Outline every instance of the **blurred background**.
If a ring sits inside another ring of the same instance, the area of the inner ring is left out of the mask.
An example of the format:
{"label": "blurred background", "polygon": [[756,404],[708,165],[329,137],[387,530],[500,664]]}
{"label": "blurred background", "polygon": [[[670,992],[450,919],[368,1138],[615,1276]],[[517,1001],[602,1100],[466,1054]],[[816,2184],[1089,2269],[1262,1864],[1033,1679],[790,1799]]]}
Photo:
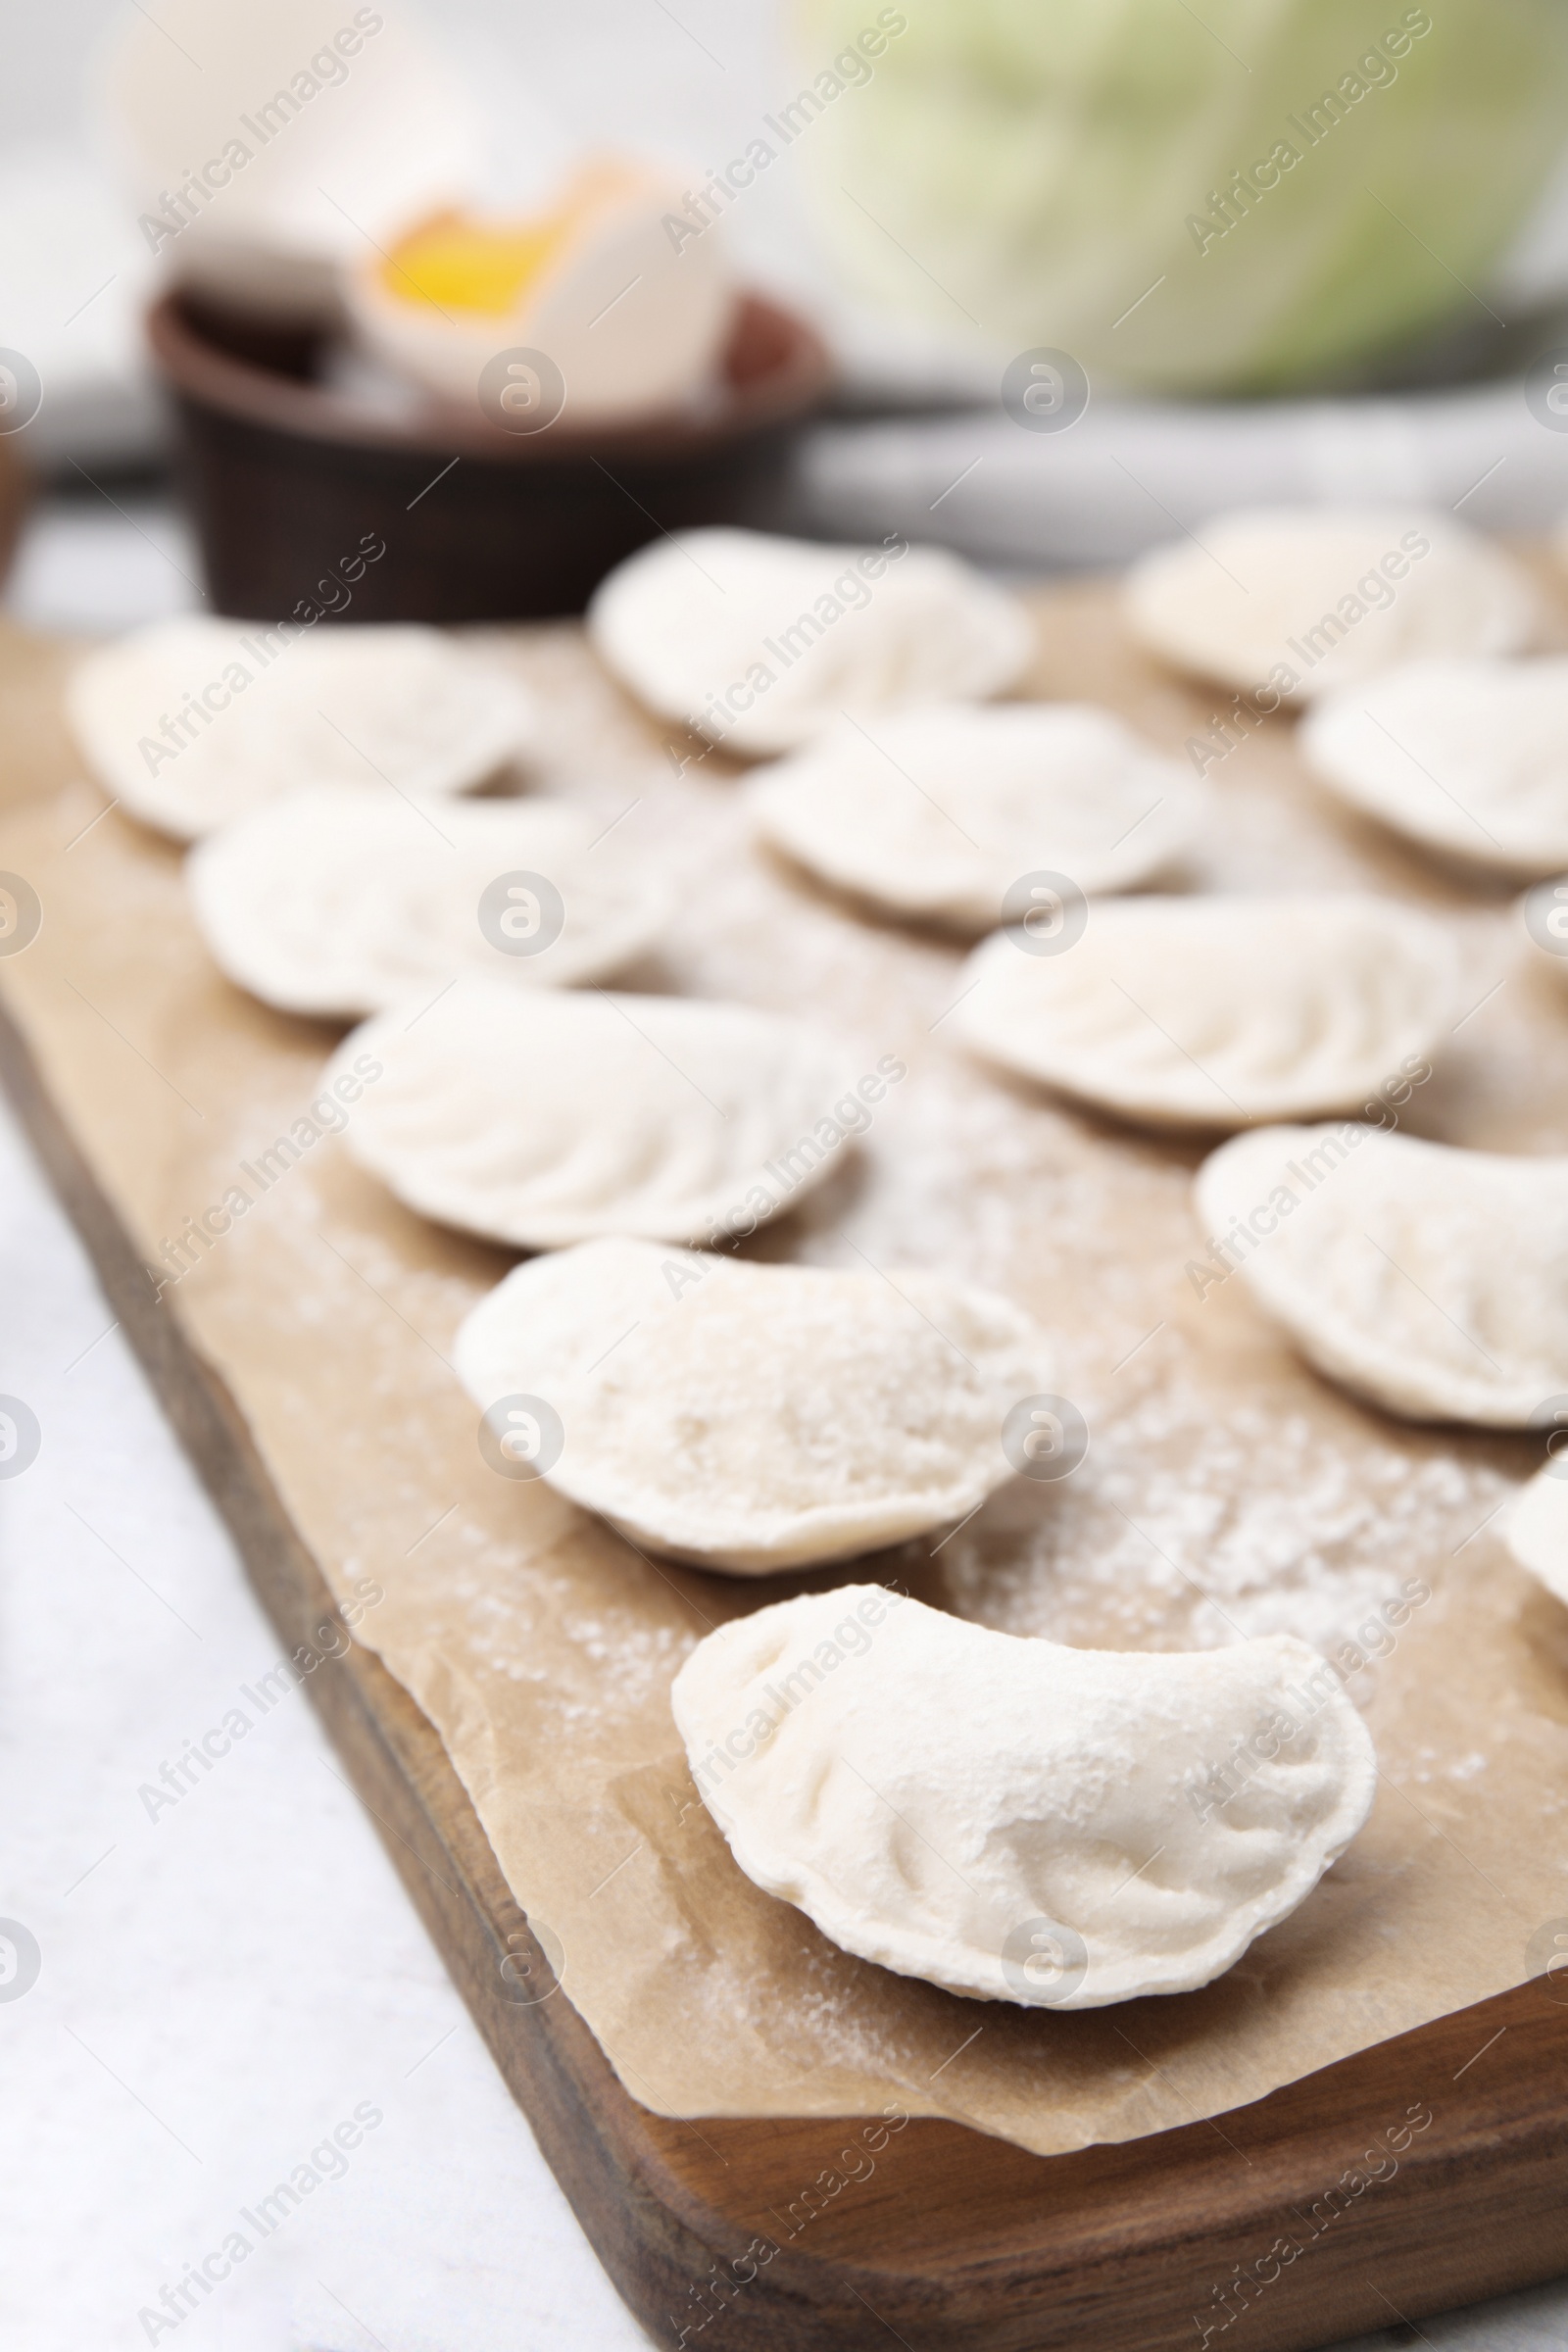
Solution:
{"label": "blurred background", "polygon": [[[591,0],[570,10],[453,0],[435,17],[386,7],[343,84],[223,204],[250,237],[305,244],[332,224],[319,190],[355,190],[348,243],[372,244],[445,200],[492,221],[547,211],[585,155],[637,159],[690,199],[691,246],[819,331],[832,354],[832,386],[788,439],[786,496],[768,517],[808,534],[858,539],[902,528],[1013,572],[1118,562],[1226,504],[1378,496],[1435,503],[1481,526],[1544,528],[1568,503],[1568,15],[1557,0],[1452,0],[1440,11],[1357,0]],[[157,191],[218,148],[236,92],[265,93],[355,12],[313,0],[268,9],[176,0],[155,11],[70,0],[12,18],[0,100],[0,343],[37,370],[38,414],[0,442],[51,494],[23,546],[11,608],[41,623],[109,627],[200,598],[205,551],[165,493],[177,423],[148,361],[142,315],[158,290],[192,273],[250,298],[219,215],[160,239]]]}

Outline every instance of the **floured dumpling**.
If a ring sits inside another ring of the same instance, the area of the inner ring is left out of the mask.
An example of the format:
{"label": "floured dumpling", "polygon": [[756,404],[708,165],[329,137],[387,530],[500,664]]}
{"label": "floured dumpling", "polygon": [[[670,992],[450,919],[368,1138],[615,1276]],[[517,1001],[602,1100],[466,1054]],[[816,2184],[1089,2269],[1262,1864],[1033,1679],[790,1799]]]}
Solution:
{"label": "floured dumpling", "polygon": [[1170,864],[1188,846],[1206,804],[1189,771],[1143,742],[1112,714],[1087,706],[1032,704],[998,707],[936,705],[862,721],[845,720],[797,756],[754,775],[745,788],[755,823],[765,839],[831,883],[891,908],[973,933],[997,924],[1007,890],[1033,870],[1068,876],[1083,893],[1131,888]]}
{"label": "floured dumpling", "polygon": [[1551,876],[1568,867],[1568,659],[1423,661],[1325,700],[1303,725],[1298,743],[1308,765],[1340,798],[1410,839],[1470,863],[1521,876]]}
{"label": "floured dumpling", "polygon": [[594,850],[594,830],[574,809],[535,800],[448,801],[424,808],[374,785],[344,784],[298,790],[267,804],[211,836],[190,854],[185,870],[196,919],[218,963],[235,983],[286,1011],[354,1017],[383,1008],[465,969],[526,987],[569,986],[605,977],[643,952],[662,927],[668,910],[665,893],[617,864],[614,846]]}
{"label": "floured dumpling", "polygon": [[1416,510],[1360,508],[1246,509],[1214,517],[1199,533],[1149,553],[1127,572],[1122,607],[1127,625],[1146,648],[1181,668],[1249,692],[1306,699],[1422,657],[1511,654],[1527,645],[1537,624],[1538,601],[1528,577],[1510,557],[1451,519]]}
{"label": "floured dumpling", "polygon": [[1371,1401],[1409,1418],[1525,1429],[1544,1400],[1568,1391],[1568,1158],[1495,1155],[1347,1123],[1340,1126],[1272,1128],[1229,1141],[1206,1160],[1197,1179],[1197,1201],[1210,1256],[1188,1267],[1201,1293],[1239,1265],[1254,1297],[1318,1368]]}
{"label": "floured dumpling", "polygon": [[1538,1578],[1542,1585],[1558,1599],[1568,1605],[1568,1462],[1559,1458],[1546,1464],[1516,1495],[1502,1524],[1504,1539],[1513,1558]]}
{"label": "floured dumpling", "polygon": [[1303,1642],[1275,1635],[1198,1654],[1082,1650],[992,1631],[868,1585],[780,1602],[720,1628],[698,1644],[674,1680],[671,1704],[698,1788],[747,1876],[768,1892],[800,1907],[841,1947],[898,1972],[987,1999],[1073,2010],[1205,1985],[1300,1903],[1364,1824],[1376,1788],[1373,1742],[1331,1666]]}
{"label": "floured dumpling", "polygon": [[466,791],[484,783],[527,750],[535,733],[534,701],[520,681],[431,628],[378,623],[306,629],[290,622],[240,624],[196,616],[153,623],[86,657],[70,678],[66,709],[79,747],[102,787],[135,816],[179,839],[194,840],[290,788],[341,782],[368,783],[410,796]]}
{"label": "floured dumpling", "polygon": [[1454,951],[1441,926],[1396,902],[1349,895],[1139,898],[1094,903],[1082,936],[1056,954],[1036,953],[1009,928],[978,948],[956,979],[952,1026],[971,1047],[999,1063],[1135,1119],[1155,1123],[1234,1125],[1356,1106],[1424,1056],[1446,1028],[1455,988]]}
{"label": "floured dumpling", "polygon": [[934,1273],[761,1264],[609,1239],[519,1266],[466,1317],[453,1355],[461,1380],[487,1416],[508,1398],[543,1399],[564,1436],[549,1481],[651,1549],[740,1575],[858,1555],[966,1515],[1013,1474],[1001,1438],[1009,1408],[1046,1387],[1043,1340],[1026,1315],[1006,1300]]}
{"label": "floured dumpling", "polygon": [[740,1005],[653,996],[520,990],[492,979],[465,975],[425,1005],[409,1003],[365,1024],[344,1042],[331,1069],[368,1054],[383,1065],[346,1131],[351,1152],[410,1206],[435,1219],[527,1250],[550,1250],[600,1235],[628,1234],[680,1243],[747,1231],[798,1200],[837,1166],[857,1122],[834,1106],[858,1102],[839,1049],[803,1025]]}
{"label": "floured dumpling", "polygon": [[621,564],[595,593],[586,616],[591,641],[604,662],[652,710],[747,755],[779,753],[806,741],[847,712],[866,719],[918,701],[989,697],[1016,683],[1034,652],[1034,626],[1021,605],[955,555],[895,540],[876,548],[825,545],[726,528],[666,534]]}

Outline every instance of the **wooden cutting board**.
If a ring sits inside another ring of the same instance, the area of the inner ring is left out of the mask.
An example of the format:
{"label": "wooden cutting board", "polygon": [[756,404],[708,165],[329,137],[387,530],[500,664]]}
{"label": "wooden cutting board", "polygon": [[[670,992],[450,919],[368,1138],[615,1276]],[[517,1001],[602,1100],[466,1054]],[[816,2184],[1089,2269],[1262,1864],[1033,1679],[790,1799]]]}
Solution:
{"label": "wooden cutting board", "polygon": [[[437,1735],[398,1681],[357,1644],[311,1675],[310,1688],[368,1809],[602,2261],[657,2342],[816,2351],[897,2342],[919,2352],[1130,2352],[1222,2341],[1230,2352],[1285,2352],[1403,2321],[1568,2270],[1568,2012],[1538,1981],[1386,2042],[1220,2117],[1128,2142],[1049,2158],[943,2122],[668,2120],[630,2099],[535,1943]],[[111,1301],[233,1535],[282,1642],[293,1648],[333,1613],[329,1587],[283,1506],[232,1396],[151,1291],[127,1215],[60,1112],[57,1089],[5,1000],[0,966],[0,1067],[20,1111],[95,1261]],[[6,801],[56,788],[74,764],[58,728],[62,649],[0,641],[0,721]]]}

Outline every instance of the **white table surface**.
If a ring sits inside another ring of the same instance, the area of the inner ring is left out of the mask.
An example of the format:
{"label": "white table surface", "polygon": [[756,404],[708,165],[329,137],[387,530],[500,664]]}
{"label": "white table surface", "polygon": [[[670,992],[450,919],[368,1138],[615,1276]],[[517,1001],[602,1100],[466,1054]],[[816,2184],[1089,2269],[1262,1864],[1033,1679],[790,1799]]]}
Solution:
{"label": "white table surface", "polygon": [[[197,2352],[632,2352],[647,2341],[605,2279],[300,1691],[278,1704],[211,1775],[152,1819],[140,1791],[276,1660],[277,1642],[107,1306],[79,1246],[7,1113],[0,1109],[0,1393],[24,1399],[43,1429],[37,1461],[0,1490],[0,1913],[37,1937],[42,1970],[24,1998],[0,2001],[0,2057],[7,2147],[0,2338],[10,2352],[129,2352],[152,2341]],[[39,627],[105,630],[193,604],[195,565],[182,528],[161,501],[116,489],[116,501],[62,500],[40,512],[10,586],[9,611]],[[382,2116],[346,2163],[173,2328],[140,2317],[363,2102]],[[1349,2352],[1419,2340],[1451,2352],[1540,2352],[1568,2345],[1568,2284],[1370,2337]],[[734,2324],[718,2352],[745,2352],[746,2330]]]}

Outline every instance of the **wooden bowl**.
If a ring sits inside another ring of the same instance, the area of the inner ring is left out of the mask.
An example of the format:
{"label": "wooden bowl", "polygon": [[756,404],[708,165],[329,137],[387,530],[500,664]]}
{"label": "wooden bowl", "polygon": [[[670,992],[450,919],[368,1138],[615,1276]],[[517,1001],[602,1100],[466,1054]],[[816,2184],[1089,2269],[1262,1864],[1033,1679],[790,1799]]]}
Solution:
{"label": "wooden bowl", "polygon": [[[657,533],[724,522],[777,528],[791,440],[826,392],[831,368],[822,341],[805,321],[757,294],[742,295],[722,367],[720,400],[700,417],[668,414],[623,429],[566,428],[513,435],[474,410],[430,402],[408,417],[386,418],[364,401],[317,380],[325,338],[274,330],[217,312],[187,294],[170,294],[149,313],[149,340],[177,416],[177,457],[215,610],[240,617],[459,622],[579,612],[601,578]],[[360,551],[380,543],[385,553],[365,561]]]}
{"label": "wooden bowl", "polygon": [[4,438],[0,438],[0,588],[4,585],[10,570],[30,499],[30,478],[24,466]]}

